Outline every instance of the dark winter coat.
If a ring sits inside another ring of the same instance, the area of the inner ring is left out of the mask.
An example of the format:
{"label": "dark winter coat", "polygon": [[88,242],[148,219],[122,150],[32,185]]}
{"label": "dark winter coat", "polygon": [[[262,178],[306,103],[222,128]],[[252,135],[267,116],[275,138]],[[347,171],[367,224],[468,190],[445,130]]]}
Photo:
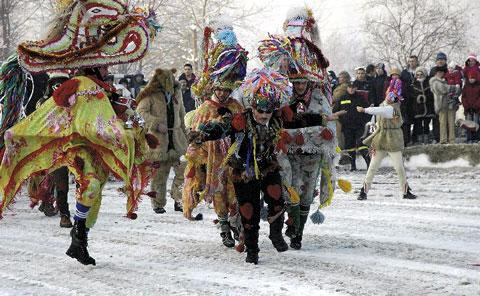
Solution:
{"label": "dark winter coat", "polygon": [[373,103],[374,103],[374,106],[378,106],[384,101],[385,97],[386,90],[388,87],[390,81],[390,77],[385,74],[384,75],[378,76],[374,78],[372,82],[374,90],[375,96]]}
{"label": "dark winter coat", "polygon": [[412,123],[414,118],[414,114],[413,105],[415,98],[411,97],[408,91],[412,84],[415,79],[415,73],[410,71],[408,67],[401,72],[400,79],[401,77],[403,87],[402,92],[404,95],[404,99],[401,104],[400,108],[402,113],[403,120],[407,123]]}
{"label": "dark winter coat", "polygon": [[465,112],[470,112],[470,109],[474,109],[472,111],[479,113],[480,111],[480,82],[478,81],[477,80],[474,84],[468,83],[468,79],[462,91],[462,102]]}
{"label": "dark winter coat", "polygon": [[428,79],[425,79],[422,81],[415,79],[413,83],[409,86],[408,93],[409,97],[412,98],[412,102],[413,112],[414,118],[422,118],[435,117],[434,102],[434,97],[430,87]]}
{"label": "dark winter coat", "polygon": [[352,83],[357,87],[357,90],[364,98],[368,103],[369,105],[374,104],[375,98],[376,97],[375,90],[371,82],[367,80],[363,81],[356,80]]}
{"label": "dark winter coat", "polygon": [[338,101],[335,105],[333,111],[336,112],[344,110],[348,112],[340,117],[339,120],[341,123],[343,128],[357,129],[363,129],[370,118],[370,115],[363,113],[358,112],[356,108],[358,105],[365,108],[369,106],[362,96],[357,93],[351,95],[347,93],[347,94]]}
{"label": "dark winter coat", "polygon": [[187,79],[185,74],[183,73],[179,76],[178,80],[185,80],[187,84],[185,89],[182,89],[183,102],[186,114],[187,113],[195,109],[195,102],[193,98],[192,97],[191,91],[191,87],[195,81],[196,78],[194,74],[192,74],[192,79],[190,80]]}

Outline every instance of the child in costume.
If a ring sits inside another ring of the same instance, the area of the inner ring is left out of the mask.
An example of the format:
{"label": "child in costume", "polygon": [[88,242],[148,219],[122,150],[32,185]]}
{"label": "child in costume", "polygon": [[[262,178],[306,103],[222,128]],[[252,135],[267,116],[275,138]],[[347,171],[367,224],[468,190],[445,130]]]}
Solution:
{"label": "child in costume", "polygon": [[[126,182],[125,191],[128,197],[127,216],[134,218],[139,198],[148,183],[151,165],[143,159],[146,140],[154,147],[156,139],[142,131],[143,120],[134,113],[132,101],[123,102],[119,99],[113,87],[103,81],[108,73],[107,66],[135,61],[143,57],[158,27],[154,21],[153,16],[140,9],[130,12],[126,1],[116,0],[73,0],[59,2],[57,18],[45,40],[38,42],[24,42],[18,46],[18,57],[14,56],[3,65],[0,74],[0,89],[4,110],[0,129],[6,146],[1,150],[2,162],[0,168],[0,192],[2,199],[0,206],[0,214],[11,204],[22,183],[32,176],[45,175],[61,167],[66,167],[75,177],[77,184],[75,222],[71,232],[72,242],[66,254],[86,265],[97,264],[87,251],[87,232],[94,224],[100,207],[102,190],[110,173]],[[79,70],[79,74],[59,86],[50,98],[27,117],[22,119],[23,108],[29,97],[18,91],[28,77],[29,71],[36,72],[48,71],[57,69]]]}

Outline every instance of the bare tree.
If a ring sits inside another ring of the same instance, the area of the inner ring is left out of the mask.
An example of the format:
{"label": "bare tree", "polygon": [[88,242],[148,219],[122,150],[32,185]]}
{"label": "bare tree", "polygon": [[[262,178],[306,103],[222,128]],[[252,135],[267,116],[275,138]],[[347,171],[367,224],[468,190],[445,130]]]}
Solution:
{"label": "bare tree", "polygon": [[196,71],[200,68],[201,57],[202,33],[205,26],[221,15],[229,15],[237,29],[253,32],[254,28],[249,23],[250,19],[259,15],[264,9],[257,6],[249,7],[244,4],[234,0],[137,0],[131,2],[131,4],[140,5],[149,5],[154,8],[158,20],[162,27],[162,31],[158,35],[147,56],[140,62],[130,65],[126,65],[127,69],[121,69],[131,72],[140,72],[149,73],[158,66],[169,67],[180,67],[186,62],[193,64]]}
{"label": "bare tree", "polygon": [[439,51],[443,51],[448,54],[462,48],[465,44],[465,32],[468,24],[463,16],[465,9],[460,3],[446,0],[368,0],[365,7],[370,10],[366,17],[364,29],[369,38],[370,49],[375,59],[390,65],[406,66],[409,55],[417,55],[421,64],[430,60]]}

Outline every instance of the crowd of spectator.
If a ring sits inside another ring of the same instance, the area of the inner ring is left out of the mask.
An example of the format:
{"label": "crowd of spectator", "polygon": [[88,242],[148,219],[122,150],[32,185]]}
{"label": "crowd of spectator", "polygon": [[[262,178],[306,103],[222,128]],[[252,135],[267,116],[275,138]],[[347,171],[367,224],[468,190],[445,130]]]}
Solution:
{"label": "crowd of spectator", "polygon": [[[372,120],[367,114],[356,112],[356,106],[378,106],[383,102],[392,79],[399,78],[401,87],[400,94],[402,98],[401,113],[403,120],[402,128],[405,146],[424,144],[442,144],[464,142],[459,135],[466,134],[466,143],[478,143],[480,139],[480,64],[475,54],[469,54],[464,64],[460,66],[453,62],[448,63],[447,55],[440,51],[436,56],[435,66],[428,73],[427,68],[419,64],[418,56],[413,55],[409,57],[407,67],[401,71],[393,66],[388,73],[383,63],[371,64],[365,67],[356,67],[353,82],[348,71],[343,71],[338,74],[338,78],[332,73],[335,78],[333,88],[334,109],[339,110],[348,110],[347,116],[337,122],[337,131],[340,147],[354,156],[356,151],[364,155],[361,139],[367,135]],[[462,105],[465,118],[456,114]],[[465,129],[456,128],[457,124]],[[356,168],[352,162],[352,169]]]}

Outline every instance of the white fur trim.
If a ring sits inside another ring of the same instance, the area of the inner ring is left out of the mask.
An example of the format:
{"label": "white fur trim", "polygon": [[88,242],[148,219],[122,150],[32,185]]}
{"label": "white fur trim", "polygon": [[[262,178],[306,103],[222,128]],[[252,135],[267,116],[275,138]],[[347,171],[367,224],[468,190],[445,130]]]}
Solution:
{"label": "white fur trim", "polygon": [[308,18],[307,6],[296,6],[296,7],[292,7],[287,11],[286,20],[291,20],[296,18],[300,18],[300,17],[305,19]]}

